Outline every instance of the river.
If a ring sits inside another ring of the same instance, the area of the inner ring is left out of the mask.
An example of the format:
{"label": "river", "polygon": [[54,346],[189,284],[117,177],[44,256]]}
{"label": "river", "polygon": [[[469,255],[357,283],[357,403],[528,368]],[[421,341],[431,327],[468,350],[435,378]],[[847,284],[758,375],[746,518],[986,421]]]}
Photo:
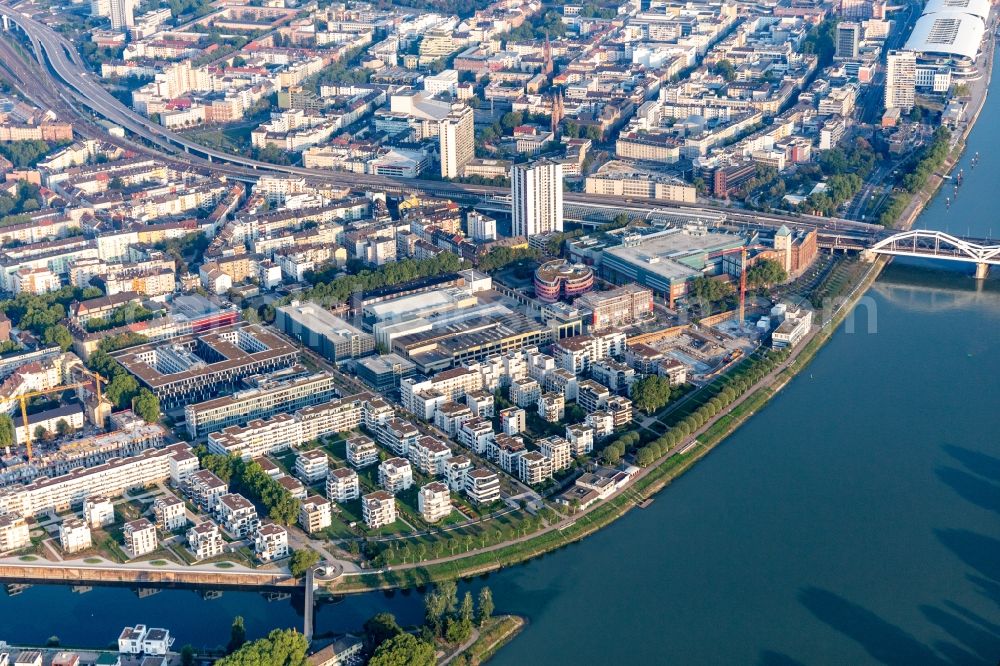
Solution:
{"label": "river", "polygon": [[[746,425],[662,493],[648,509],[638,510],[579,544],[464,586],[491,585],[499,611],[524,614],[530,626],[495,658],[496,665],[605,663],[910,664],[997,664],[1000,654],[1000,447],[998,330],[1000,326],[1000,279],[975,283],[969,266],[895,262],[869,292],[851,334],[841,328],[801,375]],[[213,646],[226,642],[232,616],[244,615],[251,638],[277,626],[301,626],[300,599],[269,602],[254,592],[230,592],[208,601],[192,590],[167,590],[142,598],[126,588],[98,588],[81,595],[61,586],[34,586],[15,596],[0,596],[0,640],[41,643],[54,633],[66,644],[100,647],[114,640],[123,625],[139,622],[171,628],[179,645]],[[993,94],[971,136],[963,165],[967,179],[949,210],[942,194],[926,209],[917,226],[992,237],[1000,140],[1000,102]],[[353,630],[376,611],[391,610],[404,624],[419,621],[422,602],[417,593],[365,594],[318,608],[317,633]],[[980,151],[979,167],[970,169],[971,152]]]}

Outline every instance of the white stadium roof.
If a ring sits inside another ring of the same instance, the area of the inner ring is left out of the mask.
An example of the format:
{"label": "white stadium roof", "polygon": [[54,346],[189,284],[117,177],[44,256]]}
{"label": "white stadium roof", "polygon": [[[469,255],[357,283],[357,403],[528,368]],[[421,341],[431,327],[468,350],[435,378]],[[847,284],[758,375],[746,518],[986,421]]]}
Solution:
{"label": "white stadium roof", "polygon": [[985,23],[988,18],[990,10],[990,0],[929,0],[922,12],[923,15],[952,11],[964,13],[980,18]]}
{"label": "white stadium roof", "polygon": [[[984,21],[968,12],[951,9],[923,14],[918,20],[904,48],[921,54],[954,56],[974,60],[977,54],[985,32]],[[957,0],[930,0],[928,6],[945,2],[953,2]]]}

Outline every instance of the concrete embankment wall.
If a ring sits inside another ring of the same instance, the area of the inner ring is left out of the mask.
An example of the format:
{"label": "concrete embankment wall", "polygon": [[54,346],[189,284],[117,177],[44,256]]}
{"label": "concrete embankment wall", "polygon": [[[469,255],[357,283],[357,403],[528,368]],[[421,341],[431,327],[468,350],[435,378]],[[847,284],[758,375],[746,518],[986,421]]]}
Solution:
{"label": "concrete embankment wall", "polygon": [[10,582],[46,582],[70,584],[104,584],[115,583],[124,584],[187,585],[215,587],[295,587],[297,582],[286,574],[272,573],[219,572],[195,570],[182,572],[178,571],[150,569],[33,566],[29,564],[0,564],[0,580]]}

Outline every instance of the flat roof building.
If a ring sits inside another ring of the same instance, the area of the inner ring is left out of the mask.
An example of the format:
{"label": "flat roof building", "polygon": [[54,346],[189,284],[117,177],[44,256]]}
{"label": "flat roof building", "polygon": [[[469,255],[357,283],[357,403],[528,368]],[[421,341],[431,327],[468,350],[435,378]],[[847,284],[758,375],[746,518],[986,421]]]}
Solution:
{"label": "flat roof building", "polygon": [[316,304],[292,302],[292,304],[278,308],[276,312],[275,326],[330,361],[336,363],[374,353],[375,345],[373,336],[355,327]]}
{"label": "flat roof building", "polygon": [[167,343],[147,344],[129,348],[114,355],[115,359],[158,397],[165,408],[177,407],[195,401],[208,399],[237,388],[241,380],[249,376],[269,372],[292,365],[297,361],[299,352],[294,346],[261,326],[249,325],[222,328],[203,334],[178,337]]}

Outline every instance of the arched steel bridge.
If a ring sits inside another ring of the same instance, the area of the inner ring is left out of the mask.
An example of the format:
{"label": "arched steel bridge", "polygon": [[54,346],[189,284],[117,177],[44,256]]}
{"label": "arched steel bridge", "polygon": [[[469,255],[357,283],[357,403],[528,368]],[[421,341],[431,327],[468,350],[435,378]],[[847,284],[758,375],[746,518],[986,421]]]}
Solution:
{"label": "arched steel bridge", "polygon": [[924,230],[910,230],[889,236],[877,242],[868,249],[872,253],[888,255],[932,258],[975,263],[977,277],[985,277],[990,265],[1000,265],[1000,244],[987,244],[957,237],[942,231]]}

